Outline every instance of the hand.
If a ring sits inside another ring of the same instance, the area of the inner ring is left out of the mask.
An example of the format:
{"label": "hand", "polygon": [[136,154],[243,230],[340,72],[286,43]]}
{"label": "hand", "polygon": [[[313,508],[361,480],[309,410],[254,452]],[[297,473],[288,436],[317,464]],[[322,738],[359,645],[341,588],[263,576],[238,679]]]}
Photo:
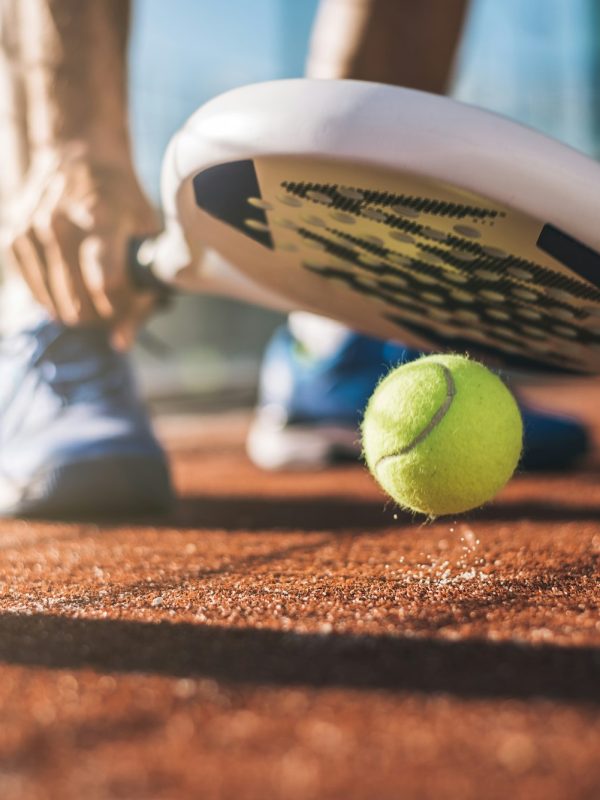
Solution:
{"label": "hand", "polygon": [[45,307],[53,317],[67,325],[102,324],[111,329],[113,344],[121,350],[131,346],[137,329],[155,305],[154,295],[137,292],[128,280],[126,259],[127,245],[131,237],[157,234],[159,227],[156,215],[141,189],[131,164],[126,160],[114,163],[95,161],[93,155],[75,145],[58,153],[46,154],[34,161],[22,192],[16,200],[12,224],[8,237],[8,257],[19,270],[37,301]]}

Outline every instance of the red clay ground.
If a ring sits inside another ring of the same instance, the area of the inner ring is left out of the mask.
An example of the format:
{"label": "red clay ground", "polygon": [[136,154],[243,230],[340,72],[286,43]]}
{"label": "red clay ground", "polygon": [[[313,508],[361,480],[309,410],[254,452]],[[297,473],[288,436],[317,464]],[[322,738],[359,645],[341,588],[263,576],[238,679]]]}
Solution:
{"label": "red clay ground", "polygon": [[[182,500],[171,518],[123,525],[0,522],[0,800],[225,799],[500,798],[544,800],[600,797],[600,635],[598,554],[600,549],[600,457],[575,474],[516,478],[493,506],[467,517],[425,525],[393,512],[361,467],[342,468],[315,475],[264,475],[248,465],[241,448],[245,419],[236,415],[165,423]],[[569,406],[600,424],[600,384],[585,384],[538,392],[548,405]]]}

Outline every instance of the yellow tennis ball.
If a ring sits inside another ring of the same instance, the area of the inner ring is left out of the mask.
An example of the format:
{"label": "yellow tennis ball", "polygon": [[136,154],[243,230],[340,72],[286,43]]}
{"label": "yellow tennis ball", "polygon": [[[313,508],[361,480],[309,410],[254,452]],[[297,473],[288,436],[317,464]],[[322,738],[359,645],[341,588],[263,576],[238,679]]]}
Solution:
{"label": "yellow tennis ball", "polygon": [[482,365],[464,356],[439,354],[424,357],[396,368],[379,383],[367,406],[362,426],[363,451],[370,471],[385,491],[401,506],[433,517],[462,512],[479,506],[493,498],[513,474],[521,454],[523,430],[521,415],[514,397],[499,377]]}

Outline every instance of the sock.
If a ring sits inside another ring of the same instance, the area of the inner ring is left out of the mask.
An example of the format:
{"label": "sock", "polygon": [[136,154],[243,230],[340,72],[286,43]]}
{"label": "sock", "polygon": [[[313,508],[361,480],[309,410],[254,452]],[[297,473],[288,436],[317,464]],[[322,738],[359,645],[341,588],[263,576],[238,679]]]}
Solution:
{"label": "sock", "polygon": [[288,318],[288,324],[292,334],[302,347],[308,356],[315,358],[326,358],[330,356],[343,345],[347,338],[352,335],[352,331],[341,323],[312,313],[298,311],[290,314]]}

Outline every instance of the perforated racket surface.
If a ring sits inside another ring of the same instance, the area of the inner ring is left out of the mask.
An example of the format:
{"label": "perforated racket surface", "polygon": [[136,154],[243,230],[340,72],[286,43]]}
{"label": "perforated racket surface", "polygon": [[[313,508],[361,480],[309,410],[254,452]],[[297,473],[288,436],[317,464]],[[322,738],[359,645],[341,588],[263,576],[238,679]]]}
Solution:
{"label": "perforated racket surface", "polygon": [[364,83],[295,81],[251,87],[229,95],[208,113],[199,112],[172,147],[183,168],[166,201],[189,243],[208,243],[254,280],[309,309],[323,312],[374,335],[393,338],[424,349],[469,351],[514,365],[583,373],[600,371],[600,266],[598,222],[590,226],[600,194],[600,169],[596,163],[526,128],[442,98]]}

